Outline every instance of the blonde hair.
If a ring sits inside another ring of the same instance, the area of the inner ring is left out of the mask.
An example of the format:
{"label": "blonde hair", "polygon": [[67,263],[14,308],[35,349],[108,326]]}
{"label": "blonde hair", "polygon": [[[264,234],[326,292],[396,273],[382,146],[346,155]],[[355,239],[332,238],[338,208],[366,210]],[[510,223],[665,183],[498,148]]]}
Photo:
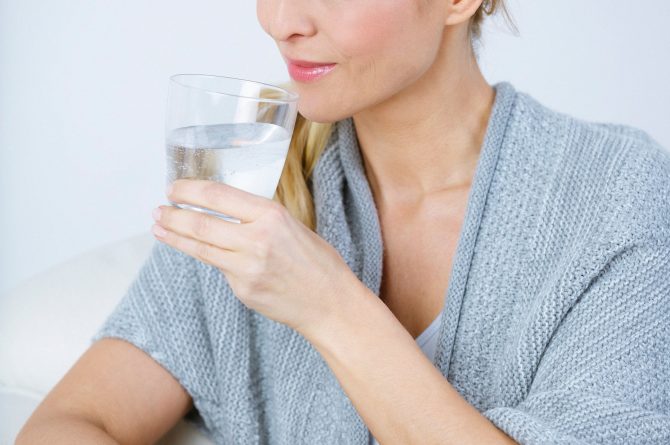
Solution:
{"label": "blonde hair", "polygon": [[[312,230],[316,232],[316,218],[313,197],[308,186],[314,168],[329,139],[335,123],[319,123],[311,121],[298,113],[285,164],[273,200],[280,202],[287,209],[291,215]],[[486,15],[493,15],[498,8],[502,9],[509,20],[509,15],[506,10],[504,0],[484,0],[470,21],[468,27],[471,42],[477,42],[481,37],[481,25]],[[288,89],[290,83],[281,85]]]}

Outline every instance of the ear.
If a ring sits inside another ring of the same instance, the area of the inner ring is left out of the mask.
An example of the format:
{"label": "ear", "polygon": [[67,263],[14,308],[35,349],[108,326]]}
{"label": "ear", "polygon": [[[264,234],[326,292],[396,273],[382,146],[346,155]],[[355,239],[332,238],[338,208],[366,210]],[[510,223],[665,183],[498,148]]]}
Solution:
{"label": "ear", "polygon": [[468,21],[482,4],[483,0],[447,0],[446,3],[447,11],[445,25],[454,25]]}

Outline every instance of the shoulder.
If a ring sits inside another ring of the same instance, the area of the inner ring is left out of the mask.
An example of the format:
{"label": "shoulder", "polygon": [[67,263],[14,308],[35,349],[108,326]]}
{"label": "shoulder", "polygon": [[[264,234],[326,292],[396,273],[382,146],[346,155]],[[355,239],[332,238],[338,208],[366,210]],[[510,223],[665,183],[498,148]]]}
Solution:
{"label": "shoulder", "polygon": [[537,164],[544,163],[542,172],[548,172],[557,201],[566,204],[565,212],[582,206],[570,206],[578,201],[585,203],[599,215],[599,230],[607,234],[631,238],[670,237],[670,149],[663,146],[647,132],[631,125],[583,119],[554,109],[542,103],[525,92],[517,91],[513,114],[516,124],[509,137],[525,146],[520,150],[528,157],[534,158]]}

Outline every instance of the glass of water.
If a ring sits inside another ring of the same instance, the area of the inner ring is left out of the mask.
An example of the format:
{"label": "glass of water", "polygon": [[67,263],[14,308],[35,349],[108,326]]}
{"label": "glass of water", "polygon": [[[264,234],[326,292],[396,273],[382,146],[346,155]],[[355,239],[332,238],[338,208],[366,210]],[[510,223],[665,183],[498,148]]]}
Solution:
{"label": "glass of water", "polygon": [[[170,77],[169,82],[166,119],[166,145],[167,171],[166,186],[177,179],[197,179],[217,181],[269,199],[273,198],[283,169],[297,114],[297,93],[269,84],[230,77],[200,74],[178,74]],[[170,201],[173,206],[208,213],[231,222],[241,223],[234,215],[225,215],[214,210],[189,204]]]}

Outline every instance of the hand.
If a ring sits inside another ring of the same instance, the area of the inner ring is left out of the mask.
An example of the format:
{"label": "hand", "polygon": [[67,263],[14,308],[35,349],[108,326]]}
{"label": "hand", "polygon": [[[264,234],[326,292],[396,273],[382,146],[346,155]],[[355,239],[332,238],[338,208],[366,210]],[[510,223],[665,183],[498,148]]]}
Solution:
{"label": "hand", "polygon": [[274,320],[285,324],[301,332],[311,332],[338,310],[338,297],[342,299],[342,293],[361,283],[334,247],[293,217],[280,203],[219,182],[203,180],[181,179],[173,182],[172,190],[166,194],[172,202],[185,203],[207,208],[240,219],[241,223],[230,222],[206,213],[172,206],[159,206],[153,215],[157,223],[153,228],[158,240],[219,269],[225,276],[236,297],[246,306]]}

